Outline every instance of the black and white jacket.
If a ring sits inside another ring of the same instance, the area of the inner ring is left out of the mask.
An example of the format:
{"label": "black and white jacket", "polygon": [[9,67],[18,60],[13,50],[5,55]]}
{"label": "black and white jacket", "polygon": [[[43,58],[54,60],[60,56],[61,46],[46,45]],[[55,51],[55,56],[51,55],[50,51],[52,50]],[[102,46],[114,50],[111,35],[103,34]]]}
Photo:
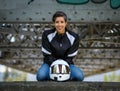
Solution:
{"label": "black and white jacket", "polygon": [[74,64],[73,62],[73,58],[77,55],[79,44],[79,36],[75,33],[66,29],[65,33],[63,35],[56,33],[58,32],[54,29],[50,30],[47,30],[43,32],[42,37],[42,51],[44,58],[44,62],[50,65],[52,62],[58,59],[62,59],[66,61],[70,64]]}

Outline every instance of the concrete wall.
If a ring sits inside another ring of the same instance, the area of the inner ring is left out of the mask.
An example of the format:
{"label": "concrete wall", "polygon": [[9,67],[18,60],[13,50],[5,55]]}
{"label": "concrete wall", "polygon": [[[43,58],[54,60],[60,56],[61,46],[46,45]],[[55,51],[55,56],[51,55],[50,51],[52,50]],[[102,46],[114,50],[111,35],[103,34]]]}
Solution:
{"label": "concrete wall", "polygon": [[42,82],[0,82],[0,91],[120,91],[120,83],[114,82],[70,82],[72,81],[68,82],[57,82],[49,81],[51,82],[44,81]]}

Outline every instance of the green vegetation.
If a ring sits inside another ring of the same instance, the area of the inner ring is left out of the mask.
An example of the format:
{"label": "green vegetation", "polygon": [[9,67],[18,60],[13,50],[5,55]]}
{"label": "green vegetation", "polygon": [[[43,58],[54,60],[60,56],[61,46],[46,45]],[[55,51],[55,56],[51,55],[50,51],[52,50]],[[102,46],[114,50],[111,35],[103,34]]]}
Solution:
{"label": "green vegetation", "polygon": [[19,72],[19,73],[15,71],[17,70],[11,69],[10,72],[8,68],[7,67],[4,75],[4,81],[26,81],[26,77],[27,79],[26,75],[27,74],[23,72]]}
{"label": "green vegetation", "polygon": [[104,75],[104,81],[107,82],[120,82],[120,74],[116,74],[116,72],[114,72],[110,75]]}

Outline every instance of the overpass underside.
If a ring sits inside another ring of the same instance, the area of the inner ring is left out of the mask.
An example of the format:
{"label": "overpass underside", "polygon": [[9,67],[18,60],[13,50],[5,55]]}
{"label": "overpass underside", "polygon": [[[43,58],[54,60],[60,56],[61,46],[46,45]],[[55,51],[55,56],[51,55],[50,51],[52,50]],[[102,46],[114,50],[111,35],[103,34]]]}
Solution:
{"label": "overpass underside", "polygon": [[[120,55],[119,57],[120,51],[120,24],[118,23],[89,23],[73,22],[69,22],[68,26],[67,27],[73,31],[79,34],[80,39],[81,38],[79,47],[79,51],[77,56],[74,60],[75,64],[83,70],[85,76],[89,76],[91,75],[113,70],[120,69]],[[0,23],[0,63],[17,69],[32,73],[36,73],[38,68],[40,67],[43,62],[43,57],[41,51],[41,36],[43,31],[46,30],[51,29],[53,26],[51,22],[27,23],[17,23],[19,22],[13,23],[8,22],[10,23],[5,22],[7,23]]]}

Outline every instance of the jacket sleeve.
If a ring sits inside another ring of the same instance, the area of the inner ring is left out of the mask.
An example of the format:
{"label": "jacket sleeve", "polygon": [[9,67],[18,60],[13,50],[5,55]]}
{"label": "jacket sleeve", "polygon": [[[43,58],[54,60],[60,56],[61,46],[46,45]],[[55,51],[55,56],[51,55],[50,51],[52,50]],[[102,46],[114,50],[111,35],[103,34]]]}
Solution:
{"label": "jacket sleeve", "polygon": [[70,64],[75,64],[73,62],[73,58],[77,55],[79,46],[79,42],[80,40],[78,34],[75,38],[73,45],[71,45],[71,46],[67,52],[67,56],[65,60]]}
{"label": "jacket sleeve", "polygon": [[49,40],[48,40],[46,32],[43,32],[42,37],[42,51],[43,55],[44,59],[43,57],[44,63],[48,63],[46,64],[51,65],[51,64],[55,59],[56,61],[56,58],[52,56],[51,46]]}

